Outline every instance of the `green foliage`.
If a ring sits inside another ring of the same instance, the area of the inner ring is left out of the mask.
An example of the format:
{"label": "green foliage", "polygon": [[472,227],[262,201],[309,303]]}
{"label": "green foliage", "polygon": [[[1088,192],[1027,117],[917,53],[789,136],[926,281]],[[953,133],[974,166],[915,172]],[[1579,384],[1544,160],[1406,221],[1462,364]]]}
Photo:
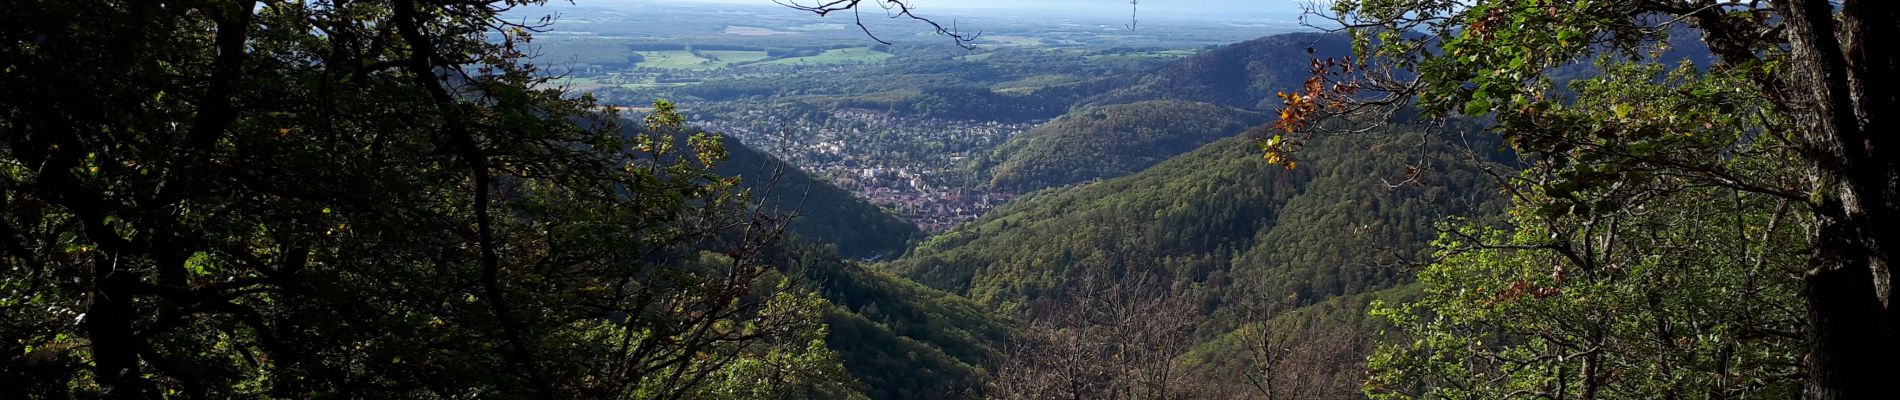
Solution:
{"label": "green foliage", "polygon": [[[1313,147],[1339,162],[1287,170],[1249,155],[1241,138],[1223,139],[1130,176],[1029,195],[997,209],[977,222],[932,238],[890,268],[930,286],[965,294],[974,300],[1011,311],[1043,298],[1055,298],[1085,271],[1115,276],[1134,271],[1150,272],[1177,287],[1184,285],[1213,312],[1226,313],[1212,320],[1217,324],[1235,324],[1240,306],[1293,297],[1293,306],[1337,295],[1377,289],[1406,279],[1380,264],[1418,253],[1431,228],[1427,221],[1464,213],[1482,215],[1495,204],[1489,180],[1478,172],[1480,167],[1442,144],[1412,149],[1406,144],[1342,137]],[[1382,185],[1382,180],[1401,182],[1410,163],[1432,172],[1420,184]]]}
{"label": "green foliage", "polygon": [[988,365],[995,344],[1003,342],[1014,328],[1014,322],[995,316],[974,302],[841,259],[829,251],[810,244],[789,242],[773,255],[775,262],[837,306],[824,315],[831,332],[826,340],[850,372],[867,386],[867,394],[876,399],[927,399],[952,397],[981,390],[986,373],[980,366]]}
{"label": "green foliage", "polygon": [[1011,139],[985,159],[977,161],[974,166],[988,177],[988,186],[1007,191],[1022,192],[1103,178],[1111,178],[1128,175],[1221,138],[1233,135],[1265,121],[1264,115],[1203,103],[1172,101],[1151,101],[1080,109]]}
{"label": "green foliage", "polygon": [[0,45],[5,93],[0,103],[0,269],[0,398],[297,398],[842,397],[857,389],[832,352],[820,346],[824,300],[773,275],[758,257],[776,233],[747,210],[748,196],[713,170],[728,154],[716,137],[683,134],[680,117],[662,102],[644,132],[625,134],[586,96],[568,97],[518,61],[531,29],[509,25],[495,14],[502,3],[420,1],[330,2],[212,1],[191,3],[34,1],[4,19],[8,44]]}
{"label": "green foliage", "polygon": [[1083,104],[1114,104],[1150,100],[1174,100],[1202,102],[1243,109],[1261,110],[1275,108],[1278,104],[1273,95],[1278,92],[1296,90],[1310,75],[1312,56],[1323,58],[1343,56],[1350,54],[1349,37],[1339,34],[1291,33],[1265,37],[1205,51],[1142,74],[1135,84],[1086,99]]}
{"label": "green foliage", "polygon": [[647,138],[647,132],[666,131],[686,122],[671,101],[655,101],[655,110],[643,118],[647,127],[643,129],[624,120],[618,124],[623,134],[635,140],[636,144],[664,148],[684,146],[705,157],[700,162],[711,167],[711,172],[729,181],[736,188],[744,191],[760,212],[777,217],[790,217],[784,224],[785,232],[798,239],[836,246],[839,255],[859,259],[885,257],[900,254],[923,234],[913,224],[826,181],[815,178],[798,167],[718,134],[694,130],[689,134],[672,135],[679,140],[663,145]]}
{"label": "green foliage", "polygon": [[[879,64],[846,67],[862,73],[834,74],[817,81],[804,74],[745,76],[714,80],[675,89],[615,94],[617,98],[674,97],[715,101],[737,100],[758,97],[795,97],[818,104],[900,112],[914,116],[957,119],[1014,121],[1048,118],[1062,114],[1077,100],[1128,84],[1128,75],[1160,61],[1120,64],[1100,63],[1070,52],[1021,49],[1003,49],[988,53],[981,61],[956,59],[967,51],[952,47],[908,46],[892,50],[890,58]],[[1034,77],[1059,79],[1030,87],[1003,85]]]}
{"label": "green foliage", "polygon": [[795,166],[734,141],[725,147],[729,160],[714,169],[721,175],[740,179],[740,186],[749,191],[762,207],[762,211],[773,214],[796,214],[795,218],[786,223],[785,229],[791,236],[813,242],[834,245],[841,256],[856,259],[891,257],[901,254],[915,241],[923,236],[916,226],[881,208],[827,181],[815,178]]}
{"label": "green foliage", "polygon": [[[1428,296],[1418,302],[1382,305],[1374,312],[1402,328],[1414,340],[1387,345],[1372,360],[1374,375],[1366,390],[1377,398],[1489,398],[1512,393],[1591,393],[1608,398],[1661,398],[1703,395],[1789,397],[1795,395],[1803,325],[1796,280],[1775,266],[1799,264],[1800,233],[1787,228],[1786,213],[1765,213],[1767,200],[1720,189],[1688,189],[1643,203],[1641,213],[1621,213],[1592,222],[1572,217],[1548,218],[1528,204],[1516,208],[1516,231],[1464,226],[1439,242],[1441,260],[1418,274]],[[1599,240],[1605,248],[1575,247],[1572,241]],[[1576,228],[1590,229],[1578,238]]]}
{"label": "green foliage", "polygon": [[1017,121],[1038,119],[1060,114],[1068,105],[1064,98],[1035,92],[1010,94],[1000,93],[989,88],[972,86],[944,86],[919,89],[902,89],[869,95],[851,96],[815,100],[815,102],[836,107],[862,108],[894,112],[906,115],[931,118],[977,120]]}
{"label": "green foliage", "polygon": [[828,339],[830,348],[840,352],[840,359],[856,378],[867,385],[866,394],[875,399],[933,399],[954,397],[975,392],[981,385],[985,372],[946,354],[940,349],[918,339],[895,334],[883,325],[858,314],[837,310],[826,315],[825,323],[833,330]]}
{"label": "green foliage", "polygon": [[[1710,67],[1690,56],[1667,66],[1670,34],[1702,35],[1713,46],[1734,45],[1727,29],[1768,20],[1751,13],[1729,13],[1715,5],[1689,18],[1710,31],[1655,29],[1648,18],[1669,18],[1639,3],[1486,1],[1455,9],[1372,1],[1344,1],[1335,7],[1386,29],[1419,29],[1424,35],[1402,38],[1391,30],[1361,30],[1358,43],[1365,55],[1390,59],[1420,74],[1418,101],[1426,114],[1492,116],[1498,123],[1492,130],[1532,162],[1508,187],[1513,203],[1505,224],[1455,223],[1437,242],[1436,262],[1418,274],[1425,296],[1417,301],[1379,305],[1373,313],[1391,321],[1411,340],[1388,342],[1372,359],[1366,394],[1382,399],[1536,397],[1621,398],[1800,398],[1811,338],[1810,311],[1802,299],[1802,271],[1809,268],[1817,216],[1804,211],[1803,173],[1796,168],[1800,152],[1773,101],[1754,85],[1780,67],[1771,50],[1765,58]],[[1565,71],[1594,59],[1594,70],[1582,75]],[[1742,50],[1751,59],[1759,47]]]}
{"label": "green foliage", "polygon": [[1366,377],[1365,361],[1377,343],[1406,340],[1396,332],[1385,334],[1392,326],[1387,320],[1368,314],[1374,304],[1414,300],[1422,294],[1415,283],[1372,292],[1341,296],[1247,322],[1239,327],[1199,343],[1178,359],[1181,364],[1197,371],[1196,380],[1218,392],[1237,392],[1269,398],[1312,399],[1358,399]]}
{"label": "green foliage", "polygon": [[[781,334],[774,334],[769,345],[747,349],[737,358],[715,370],[706,371],[705,379],[710,383],[685,393],[686,397],[703,398],[766,400],[792,398],[823,399],[864,399],[854,378],[840,363],[838,353],[826,345],[828,315],[822,318],[820,314],[830,314],[831,304],[813,294],[795,294],[782,286],[755,321],[745,321],[729,329],[758,334],[761,327],[777,325],[776,329],[791,329]],[[656,386],[649,393],[664,393],[664,386]],[[609,341],[629,339],[609,337]],[[636,391],[647,392],[646,387]]]}

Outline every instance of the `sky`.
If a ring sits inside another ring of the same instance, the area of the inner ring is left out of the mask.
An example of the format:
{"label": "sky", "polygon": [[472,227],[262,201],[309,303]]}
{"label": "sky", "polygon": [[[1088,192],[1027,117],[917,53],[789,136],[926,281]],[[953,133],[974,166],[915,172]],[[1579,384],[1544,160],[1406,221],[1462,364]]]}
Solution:
{"label": "sky", "polygon": [[[1140,0],[1139,8],[1142,14],[1155,17],[1182,17],[1215,16],[1231,19],[1254,18],[1284,20],[1295,18],[1301,12],[1301,5],[1311,3],[1316,0]],[[909,0],[921,13],[936,10],[1027,13],[1043,14],[1054,13],[1127,14],[1130,10],[1129,0]],[[670,2],[690,2],[694,3],[772,5],[772,0],[592,0],[598,2],[647,3]],[[808,4],[825,0],[778,0]],[[591,0],[575,0],[582,5]]]}

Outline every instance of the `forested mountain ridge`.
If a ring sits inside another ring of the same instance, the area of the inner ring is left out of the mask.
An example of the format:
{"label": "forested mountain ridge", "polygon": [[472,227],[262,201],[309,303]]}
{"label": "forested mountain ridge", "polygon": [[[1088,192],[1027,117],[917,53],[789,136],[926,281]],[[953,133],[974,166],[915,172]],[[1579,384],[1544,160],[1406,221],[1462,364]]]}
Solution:
{"label": "forested mountain ridge", "polygon": [[[1418,136],[1393,134],[1414,140],[1377,140],[1373,137],[1332,138],[1310,149],[1325,162],[1290,171],[1259,159],[1239,133],[1267,119],[1252,106],[1214,96],[1234,106],[1195,100],[1154,100],[1184,93],[1153,90],[1179,83],[1159,76],[1210,71],[1245,74],[1251,68],[1282,68],[1288,81],[1305,72],[1306,64],[1271,65],[1256,51],[1291,51],[1304,55],[1306,42],[1284,38],[1231,46],[1139,76],[1138,83],[1115,91],[1132,102],[1085,105],[1015,138],[972,165],[991,187],[1027,191],[1097,179],[1107,180],[1025,196],[976,223],[921,243],[905,258],[873,271],[808,250],[787,265],[814,265],[804,272],[838,308],[825,317],[832,328],[829,344],[876,398],[938,398],[950,392],[980,391],[1002,360],[991,358],[1025,333],[997,315],[1033,315],[1034,304],[1066,301],[1079,289],[1084,276],[1163,275],[1159,285],[1176,288],[1199,305],[1191,344],[1228,337],[1264,312],[1278,312],[1326,302],[1335,297],[1375,292],[1407,281],[1391,264],[1417,256],[1431,236],[1432,224],[1448,216],[1496,212],[1489,179],[1475,171],[1492,160],[1468,160],[1444,145],[1418,147]],[[1300,323],[1301,328],[1349,330],[1365,324],[1363,299],[1353,308],[1325,312],[1332,317]],[[1416,163],[1434,172],[1428,182],[1406,182],[1405,167]],[[1199,359],[1190,363],[1204,369],[1241,362],[1231,357]],[[1200,76],[1205,85],[1232,86],[1233,76]],[[1247,84],[1267,88],[1277,84],[1262,81]],[[1254,65],[1221,69],[1222,63]]]}
{"label": "forested mountain ridge", "polygon": [[[902,253],[923,234],[914,225],[883,209],[825,180],[815,178],[800,168],[717,132],[705,132],[694,128],[693,133],[706,133],[719,141],[727,159],[713,166],[712,172],[721,176],[735,179],[739,188],[745,190],[760,211],[770,215],[791,217],[783,227],[790,236],[812,243],[835,246],[839,256],[855,259],[893,257]],[[633,137],[644,133],[646,129],[640,122],[623,118],[614,123],[625,137]],[[673,146],[689,146],[687,135],[678,135]]]}
{"label": "forested mountain ridge", "polygon": [[818,81],[799,76],[783,77],[742,76],[678,87],[641,89],[639,99],[662,97],[684,101],[782,100],[791,99],[832,107],[850,107],[904,114],[911,117],[1017,122],[1056,117],[1084,98],[1133,84],[1135,74],[1172,61],[1164,58],[1116,56],[1112,54],[1089,55],[1082,51],[1055,51],[1044,49],[995,48],[981,52],[941,43],[912,43],[893,46],[876,46],[877,53],[889,56],[889,61],[865,67],[863,74],[833,75]]}
{"label": "forested mountain ridge", "polygon": [[1193,384],[1204,388],[1202,398],[1222,398],[1233,393],[1259,394],[1264,392],[1299,399],[1361,399],[1366,381],[1366,359],[1377,344],[1408,340],[1403,334],[1393,331],[1390,323],[1372,313],[1376,304],[1405,302],[1421,297],[1418,283],[1411,283],[1370,292],[1337,296],[1279,313],[1236,318],[1236,327],[1196,343],[1178,356],[1177,362],[1189,370]]}
{"label": "forested mountain ridge", "polygon": [[841,259],[827,246],[795,240],[779,246],[769,258],[785,273],[799,278],[801,282],[828,300],[834,306],[824,314],[828,346],[837,352],[846,369],[865,386],[864,393],[874,399],[939,399],[982,392],[993,356],[1015,328],[1017,323],[957,295],[930,288],[887,273],[868,269],[856,262]]}
{"label": "forested mountain ridge", "polygon": [[[822,320],[826,325],[825,345],[836,352],[845,369],[862,384],[861,391],[872,399],[934,399],[958,393],[980,393],[993,345],[1005,342],[1013,323],[971,301],[885,273],[866,269],[853,259],[897,256],[922,234],[912,225],[825,180],[815,179],[797,167],[712,132],[697,132],[719,140],[728,159],[714,167],[713,172],[736,180],[762,214],[782,218],[787,238],[766,248],[759,261],[772,266],[801,289],[812,291],[827,301]],[[627,118],[617,121],[624,136],[644,135],[647,128]],[[690,146],[690,140],[681,134],[674,146]]]}
{"label": "forested mountain ridge", "polygon": [[1299,33],[1270,36],[1214,48],[1149,70],[1101,80],[1088,96],[1078,98],[1067,113],[1005,143],[986,156],[970,161],[968,174],[989,188],[1019,192],[1126,175],[1267,121],[1269,116],[1257,112],[1276,106],[1275,92],[1296,90],[1311,75],[1309,50],[1313,55],[1346,55],[1350,44],[1344,35]]}
{"label": "forested mountain ridge", "polygon": [[836,246],[840,256],[856,259],[895,257],[905,251],[912,241],[922,237],[922,232],[913,224],[827,181],[815,178],[799,168],[729,138],[724,145],[731,158],[714,170],[721,175],[741,178],[741,185],[757,196],[764,212],[780,214],[791,213],[797,215],[786,224],[787,233],[814,242]]}
{"label": "forested mountain ridge", "polygon": [[[1085,270],[1103,270],[1117,276],[1136,271],[1151,272],[1177,284],[1207,288],[1202,296],[1215,309],[1251,296],[1294,297],[1311,300],[1378,289],[1404,280],[1396,271],[1376,265],[1416,254],[1432,236],[1432,224],[1449,215],[1491,215],[1501,205],[1490,178],[1479,171],[1494,166],[1489,159],[1474,160],[1444,144],[1419,144],[1419,136],[1393,134],[1386,137],[1329,137],[1307,150],[1320,162],[1289,170],[1254,157],[1245,137],[1223,139],[1130,176],[1028,195],[993,211],[977,222],[924,241],[889,269],[930,286],[968,295],[971,299],[1007,310],[1058,294]],[[1414,163],[1430,173],[1423,178],[1407,182],[1407,168]]]}
{"label": "forested mountain ridge", "polygon": [[998,147],[989,155],[973,162],[971,166],[989,187],[1010,191],[1022,192],[1096,179],[1128,175],[1172,157],[1264,122],[1266,115],[1207,103],[1163,100],[1083,108],[1036,127]]}
{"label": "forested mountain ridge", "polygon": [[1136,74],[1140,77],[1134,84],[1083,99],[1080,104],[1114,104],[1150,100],[1177,100],[1205,102],[1230,107],[1259,110],[1277,108],[1279,100],[1274,95],[1281,91],[1294,91],[1312,75],[1311,64],[1314,58],[1341,57],[1351,54],[1350,38],[1343,34],[1321,33],[1286,33],[1219,47],[1172,63],[1152,71]]}
{"label": "forested mountain ridge", "polygon": [[[1222,398],[1257,392],[1264,383],[1303,393],[1299,398],[1358,398],[1365,358],[1381,339],[1375,335],[1387,322],[1367,315],[1372,300],[1416,298],[1407,266],[1424,257],[1442,222],[1457,216],[1493,221],[1506,203],[1487,169],[1508,174],[1511,155],[1499,152],[1472,153],[1430,135],[1385,129],[1378,135],[1326,137],[1303,151],[1313,160],[1292,170],[1259,158],[1246,136],[1227,137],[1129,176],[1035,192],[992,211],[979,221],[928,239],[884,269],[928,285],[965,296],[994,310],[1025,319],[995,370],[996,388],[1006,394],[1034,398],[1136,391],[1143,397]],[[1064,386],[1092,380],[1075,377],[1101,376],[1107,383]],[[1497,148],[1480,142],[1471,148]]]}

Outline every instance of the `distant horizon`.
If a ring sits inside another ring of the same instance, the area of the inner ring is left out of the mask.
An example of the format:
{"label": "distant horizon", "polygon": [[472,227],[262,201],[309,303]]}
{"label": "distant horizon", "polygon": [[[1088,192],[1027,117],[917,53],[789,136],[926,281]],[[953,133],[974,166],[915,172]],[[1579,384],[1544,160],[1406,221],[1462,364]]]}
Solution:
{"label": "distant horizon", "polygon": [[[1201,19],[1219,20],[1224,22],[1256,19],[1262,22],[1286,22],[1298,19],[1305,4],[1313,4],[1314,0],[1147,0],[1140,3],[1139,13],[1142,17],[1168,20]],[[1128,0],[920,0],[910,2],[921,15],[936,12],[966,13],[973,12],[1004,12],[1017,15],[1055,15],[1070,14],[1080,17],[1110,17],[1128,14],[1131,10]],[[770,0],[573,0],[574,6],[612,8],[619,6],[647,6],[663,4],[695,3],[705,5],[730,5],[770,7],[783,7]],[[810,4],[815,0],[802,0],[797,3]],[[567,6],[562,3],[549,3],[558,6]]]}

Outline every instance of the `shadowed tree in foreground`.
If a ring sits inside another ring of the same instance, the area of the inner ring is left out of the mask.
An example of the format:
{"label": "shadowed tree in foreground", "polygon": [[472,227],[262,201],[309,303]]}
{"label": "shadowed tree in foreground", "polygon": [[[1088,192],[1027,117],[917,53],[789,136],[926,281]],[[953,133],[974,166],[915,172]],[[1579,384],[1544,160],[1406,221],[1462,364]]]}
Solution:
{"label": "shadowed tree in foreground", "polygon": [[506,22],[498,14],[534,1],[422,0],[334,1],[30,1],[0,19],[0,210],[0,397],[201,398],[313,397],[704,398],[851,397],[853,385],[822,341],[821,299],[790,288],[757,258],[778,236],[780,221],[755,212],[733,181],[708,172],[726,156],[715,137],[681,135],[680,118],[663,102],[643,129],[624,133],[586,97],[572,98],[544,86],[520,52],[538,26]]}
{"label": "shadowed tree in foreground", "polygon": [[[1269,158],[1291,162],[1303,140],[1336,125],[1322,118],[1379,119],[1397,109],[1415,106],[1428,116],[1463,115],[1496,119],[1492,129],[1532,163],[1531,170],[1512,180],[1520,206],[1518,239],[1501,243],[1477,234],[1457,239],[1491,250],[1527,250],[1553,256],[1552,278],[1522,280],[1501,297],[1564,298],[1588,290],[1567,285],[1591,282],[1666,289],[1669,283],[1637,279],[1645,257],[1685,257],[1692,273],[1746,273],[1764,263],[1774,270],[1796,270],[1798,277],[1784,275],[1806,310],[1791,316],[1743,312],[1737,318],[1765,318],[1805,325],[1795,329],[1768,328],[1753,335],[1788,336],[1806,345],[1793,373],[1760,372],[1799,381],[1806,399],[1876,399],[1900,392],[1894,360],[1900,359],[1900,320],[1893,303],[1893,260],[1900,249],[1900,159],[1893,134],[1900,72],[1900,48],[1879,42],[1900,32],[1900,6],[1888,1],[1822,1],[1635,0],[1629,1],[1487,0],[1401,1],[1346,0],[1320,13],[1358,37],[1358,59],[1318,59],[1306,90],[1282,95],[1288,105],[1278,126],[1294,134],[1261,142]],[[1600,345],[1606,332],[1579,332],[1586,341],[1567,355],[1580,363],[1550,370],[1548,378],[1568,383],[1525,388],[1518,394],[1599,397],[1598,390],[1627,378],[1590,361],[1624,356]],[[1715,61],[1705,68],[1647,65],[1670,57],[1671,34],[1699,38]],[[1681,243],[1691,249],[1738,238],[1729,253],[1754,260],[1711,261],[1658,244],[1675,234],[1704,239]],[[1736,206],[1719,215],[1685,215],[1683,208],[1704,208],[1724,191]],[[1553,72],[1593,60],[1599,72],[1572,81]],[[1746,289],[1763,277],[1713,292],[1707,296],[1774,296]],[[1734,230],[1698,231],[1684,224],[1711,224],[1731,218],[1742,222]],[[1736,378],[1726,355],[1707,367],[1724,379]],[[1657,321],[1660,338],[1684,338]],[[1509,371],[1530,364],[1508,360],[1496,370]],[[1673,224],[1637,229],[1617,222]],[[1798,232],[1798,240],[1788,243],[1777,228]],[[1476,315],[1474,322],[1497,322],[1501,316]],[[1670,311],[1671,318],[1701,318]],[[1520,376],[1498,382],[1530,382]],[[1743,387],[1738,381],[1713,386]],[[1716,397],[1741,395],[1716,390]]]}

